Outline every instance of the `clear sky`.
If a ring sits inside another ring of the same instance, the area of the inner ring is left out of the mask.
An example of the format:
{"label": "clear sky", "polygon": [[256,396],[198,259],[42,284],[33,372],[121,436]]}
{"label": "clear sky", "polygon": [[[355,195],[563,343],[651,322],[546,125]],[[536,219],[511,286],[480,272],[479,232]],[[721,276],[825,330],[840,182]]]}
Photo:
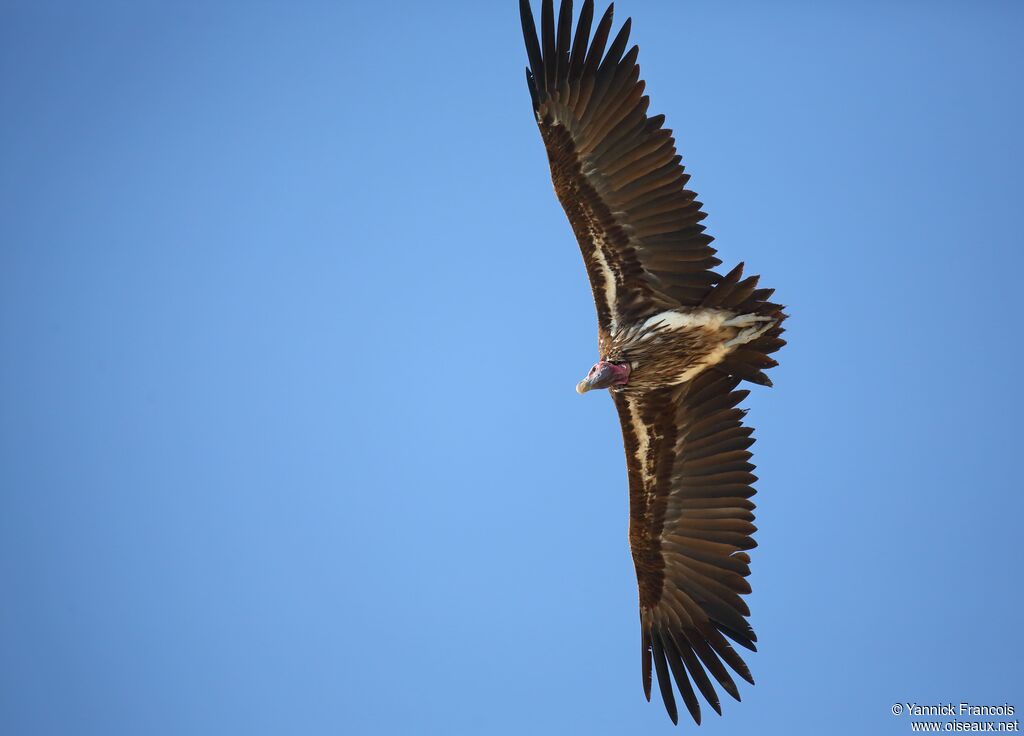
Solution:
{"label": "clear sky", "polygon": [[[635,582],[626,539],[626,478],[618,424],[609,398],[572,389],[597,357],[593,307],[577,247],[554,195],[526,89],[517,2],[2,3],[0,11],[0,732],[7,734],[673,734],[661,704],[643,701]],[[702,725],[702,734],[910,733],[908,719],[890,714],[893,702],[1024,704],[1021,670],[1020,312],[1024,5],[1007,2],[752,3],[620,1],[618,19],[631,15],[653,110],[668,115],[726,267],[742,259],[789,306],[788,339],[771,390],[754,387],[748,419],[757,429],[758,527],[750,601],[761,650],[747,658],[758,683]]]}

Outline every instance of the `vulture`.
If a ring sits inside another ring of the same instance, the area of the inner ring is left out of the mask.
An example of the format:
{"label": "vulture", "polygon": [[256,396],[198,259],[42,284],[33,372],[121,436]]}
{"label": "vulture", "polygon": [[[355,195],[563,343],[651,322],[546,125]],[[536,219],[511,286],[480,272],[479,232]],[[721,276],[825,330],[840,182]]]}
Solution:
{"label": "vulture", "polygon": [[638,584],[643,690],[650,701],[653,669],[668,716],[679,723],[674,686],[695,722],[701,723],[700,695],[720,715],[721,707],[715,684],[738,701],[741,697],[731,672],[753,685],[751,672],[732,644],[755,652],[756,635],[748,622],[750,611],[742,596],[750,592],[748,550],[754,547],[752,429],[744,424],[742,381],[771,386],[765,370],[778,364],[770,355],[783,346],[783,307],[770,301],[773,289],[759,288],[757,276],[744,277],[742,262],[723,276],[714,270],[721,264],[702,223],[702,205],[687,187],[688,178],[663,115],[648,116],[648,101],[637,63],[638,46],[626,47],[632,21],[628,19],[613,37],[613,5],[595,23],[593,0],[584,1],[573,32],[572,0],[562,0],[556,19],[552,0],[542,0],[539,37],[529,0],[519,0],[528,64],[526,74],[533,110],[548,157],[554,188],[579,243],[596,305],[599,359],[576,388],[580,393],[607,388],[619,415],[626,454],[629,497],[628,535]]}

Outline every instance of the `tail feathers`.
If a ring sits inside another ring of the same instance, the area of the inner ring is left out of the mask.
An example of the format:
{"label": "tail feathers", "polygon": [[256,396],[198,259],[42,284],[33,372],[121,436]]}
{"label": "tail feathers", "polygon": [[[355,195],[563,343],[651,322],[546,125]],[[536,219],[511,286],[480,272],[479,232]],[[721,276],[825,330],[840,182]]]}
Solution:
{"label": "tail feathers", "polygon": [[718,370],[760,385],[771,386],[772,382],[763,371],[778,364],[769,356],[787,343],[780,337],[784,331],[782,324],[788,316],[783,311],[783,306],[769,301],[775,290],[766,288],[757,288],[759,276],[742,277],[744,264],[740,263],[711,288],[700,306],[730,310],[738,314],[753,314],[773,318],[773,325],[756,338],[730,353],[727,358],[716,366]]}

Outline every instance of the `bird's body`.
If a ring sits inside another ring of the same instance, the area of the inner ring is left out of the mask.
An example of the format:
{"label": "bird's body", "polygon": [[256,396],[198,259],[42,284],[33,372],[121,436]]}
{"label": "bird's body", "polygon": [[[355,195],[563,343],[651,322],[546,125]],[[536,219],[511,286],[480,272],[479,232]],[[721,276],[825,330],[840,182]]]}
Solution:
{"label": "bird's body", "polygon": [[679,309],[663,311],[629,325],[618,327],[606,337],[602,336],[599,341],[602,360],[630,365],[629,383],[609,389],[615,392],[635,393],[682,385],[706,369],[719,364],[735,351],[764,333],[774,325],[774,318],[753,314],[740,314],[727,310],[709,308]]}
{"label": "bird's body", "polygon": [[618,411],[626,453],[630,503],[629,540],[638,581],[644,692],[650,698],[653,668],[669,715],[677,720],[673,681],[693,718],[700,723],[701,711],[694,687],[719,714],[722,709],[712,680],[738,700],[740,694],[727,668],[752,683],[750,672],[728,640],[753,650],[756,637],[746,618],[750,612],[741,596],[750,592],[748,550],[754,547],[752,437],[737,406],[749,391],[737,389],[741,381],[772,385],[763,371],[777,364],[769,355],[782,347],[783,308],[769,300],[773,290],[757,287],[758,277],[742,277],[742,263],[723,276],[713,270],[721,263],[704,228],[702,206],[685,186],[688,180],[663,116],[647,117],[648,102],[636,63],[638,47],[626,49],[630,20],[611,38],[611,6],[593,29],[593,0],[584,0],[574,34],[572,0],[562,0],[556,23],[553,0],[542,0],[539,38],[528,0],[519,0],[529,64],[527,76],[535,117],[547,152],[553,184],[578,241],[591,284],[597,312],[599,361],[576,387],[579,392],[608,388]]}

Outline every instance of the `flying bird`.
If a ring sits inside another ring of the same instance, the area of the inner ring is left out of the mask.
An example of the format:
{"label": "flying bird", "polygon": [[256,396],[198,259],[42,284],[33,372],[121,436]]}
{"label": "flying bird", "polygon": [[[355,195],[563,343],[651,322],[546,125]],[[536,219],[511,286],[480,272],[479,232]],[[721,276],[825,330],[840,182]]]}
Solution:
{"label": "flying bird", "polygon": [[643,689],[650,700],[653,667],[668,715],[678,723],[673,680],[691,716],[700,724],[701,710],[695,688],[718,714],[722,711],[714,682],[738,701],[741,695],[728,669],[753,685],[751,672],[729,641],[755,652],[756,636],[747,619],[751,612],[741,596],[750,592],[748,550],[754,547],[752,428],[743,425],[741,381],[770,386],[765,370],[778,364],[769,356],[783,346],[783,307],[770,301],[773,290],[758,287],[758,276],[742,277],[742,262],[723,276],[713,270],[721,264],[701,221],[706,217],[688,181],[663,115],[648,116],[648,101],[637,63],[638,46],[627,49],[630,18],[612,38],[613,6],[609,6],[593,31],[594,2],[584,2],[573,34],[572,0],[562,0],[556,21],[552,0],[542,0],[539,39],[529,0],[519,0],[529,66],[525,71],[535,116],[547,153],[554,187],[580,246],[596,304],[599,359],[576,388],[580,393],[607,388],[618,410],[626,454],[630,505],[629,540],[639,588]]}

